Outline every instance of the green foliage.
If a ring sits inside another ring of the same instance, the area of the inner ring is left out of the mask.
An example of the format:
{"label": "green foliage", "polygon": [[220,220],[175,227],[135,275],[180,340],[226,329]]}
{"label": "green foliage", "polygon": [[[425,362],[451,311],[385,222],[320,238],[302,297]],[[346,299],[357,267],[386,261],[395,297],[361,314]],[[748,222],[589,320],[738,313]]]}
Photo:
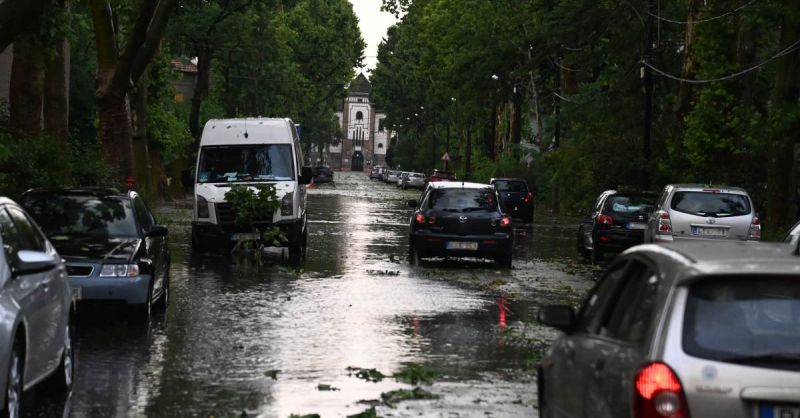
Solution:
{"label": "green foliage", "polygon": [[225,193],[225,200],[232,205],[236,213],[235,222],[238,226],[248,226],[255,230],[255,223],[261,221],[271,221],[275,211],[281,206],[281,202],[277,197],[275,186],[270,184],[260,184],[253,187],[238,185],[232,185],[229,191]]}
{"label": "green foliage", "polygon": [[401,382],[407,383],[412,385],[416,385],[421,383],[428,384],[432,384],[435,376],[434,372],[423,365],[412,363],[406,364],[402,370],[394,374],[395,379]]}

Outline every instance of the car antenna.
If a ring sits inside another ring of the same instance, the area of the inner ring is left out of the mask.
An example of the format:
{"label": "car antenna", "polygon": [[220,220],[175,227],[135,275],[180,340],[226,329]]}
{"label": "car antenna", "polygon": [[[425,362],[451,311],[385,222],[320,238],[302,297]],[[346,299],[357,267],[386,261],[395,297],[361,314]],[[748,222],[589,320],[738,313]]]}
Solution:
{"label": "car antenna", "polygon": [[244,134],[244,138],[248,139],[249,135],[247,131],[247,117],[245,117],[244,120],[244,127],[245,131]]}

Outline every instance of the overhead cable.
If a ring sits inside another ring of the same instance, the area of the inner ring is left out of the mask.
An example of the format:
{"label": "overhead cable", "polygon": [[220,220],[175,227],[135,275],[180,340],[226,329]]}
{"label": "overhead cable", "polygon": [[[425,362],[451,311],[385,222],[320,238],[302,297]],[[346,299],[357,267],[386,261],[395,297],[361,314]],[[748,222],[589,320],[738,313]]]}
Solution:
{"label": "overhead cable", "polygon": [[731,15],[749,6],[758,0],[750,0],[750,1],[742,5],[737,8],[724,13],[723,14],[707,18],[696,20],[683,21],[666,18],[648,11],[649,15],[659,20],[671,23],[680,24],[695,24],[707,22],[721,19]]}

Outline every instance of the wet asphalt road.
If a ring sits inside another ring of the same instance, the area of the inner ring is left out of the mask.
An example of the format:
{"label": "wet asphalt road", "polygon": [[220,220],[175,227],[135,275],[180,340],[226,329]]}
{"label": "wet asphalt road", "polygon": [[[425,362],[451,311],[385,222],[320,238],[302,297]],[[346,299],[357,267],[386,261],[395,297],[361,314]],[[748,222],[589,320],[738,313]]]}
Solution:
{"label": "wet asphalt road", "polygon": [[[306,263],[299,269],[276,265],[258,266],[252,260],[190,253],[188,236],[191,214],[188,200],[160,207],[160,221],[170,227],[172,297],[168,311],[145,330],[114,319],[115,312],[96,311],[82,312],[76,350],[79,359],[74,392],[67,400],[36,392],[25,398],[29,416],[105,417],[110,416],[193,417],[265,416],[274,417],[317,413],[324,417],[340,417],[358,413],[370,407],[358,401],[380,399],[383,392],[414,387],[389,377],[375,384],[348,374],[347,367],[375,368],[387,376],[401,372],[409,364],[419,364],[435,373],[433,384],[421,386],[439,399],[405,401],[390,407],[382,403],[376,409],[379,416],[508,417],[536,416],[535,364],[555,333],[536,324],[534,314],[541,303],[577,302],[592,284],[597,270],[577,259],[574,241],[576,224],[537,213],[535,224],[515,229],[514,269],[502,271],[487,263],[461,260],[435,261],[414,269],[407,264],[407,225],[411,210],[404,203],[420,194],[370,180],[362,173],[336,173],[335,185],[319,185],[308,193],[309,245]],[[335,390],[318,390],[326,384]]]}

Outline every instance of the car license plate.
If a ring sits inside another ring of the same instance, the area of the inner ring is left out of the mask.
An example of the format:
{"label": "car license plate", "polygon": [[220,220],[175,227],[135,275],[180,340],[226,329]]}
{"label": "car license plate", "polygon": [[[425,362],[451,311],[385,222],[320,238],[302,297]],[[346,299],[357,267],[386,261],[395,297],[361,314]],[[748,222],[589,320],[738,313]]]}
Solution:
{"label": "car license plate", "polygon": [[647,225],[648,224],[642,223],[637,223],[631,222],[626,224],[626,228],[630,230],[642,230],[646,229]]}
{"label": "car license plate", "polygon": [[478,249],[478,243],[476,242],[452,241],[448,241],[446,247],[447,249],[454,250],[469,250],[474,251]]}
{"label": "car license plate", "polygon": [[715,237],[727,237],[727,229],[719,228],[706,228],[702,227],[692,226],[692,235],[696,236]]}
{"label": "car license plate", "polygon": [[800,417],[800,406],[795,406],[791,405],[787,406],[765,405],[761,405],[759,409],[759,418],[795,418]]}
{"label": "car license plate", "polygon": [[234,241],[239,241],[256,240],[260,239],[260,235],[257,233],[236,233],[231,235],[231,240]]}

